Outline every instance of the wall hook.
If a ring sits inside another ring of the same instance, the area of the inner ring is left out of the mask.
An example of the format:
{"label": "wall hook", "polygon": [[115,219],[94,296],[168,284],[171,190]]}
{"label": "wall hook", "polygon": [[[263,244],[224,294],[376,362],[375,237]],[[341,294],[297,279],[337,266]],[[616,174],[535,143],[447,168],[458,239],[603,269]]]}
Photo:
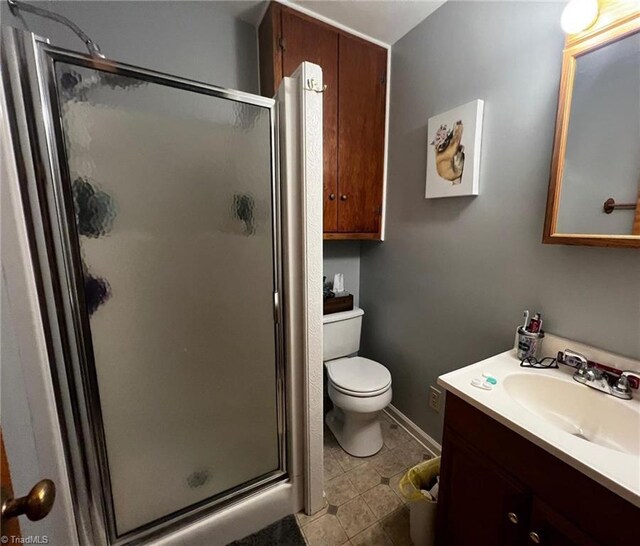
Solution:
{"label": "wall hook", "polygon": [[328,86],[326,84],[322,86],[321,87],[315,79],[316,78],[311,78],[307,80],[307,90],[313,91],[317,93],[324,93]]}

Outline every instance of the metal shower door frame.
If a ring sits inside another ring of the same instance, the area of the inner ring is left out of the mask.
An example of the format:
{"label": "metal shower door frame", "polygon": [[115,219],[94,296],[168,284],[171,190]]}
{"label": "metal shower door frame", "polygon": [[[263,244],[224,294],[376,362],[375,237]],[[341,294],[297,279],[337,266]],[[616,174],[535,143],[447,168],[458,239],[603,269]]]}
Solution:
{"label": "metal shower door frame", "polygon": [[[8,95],[21,96],[20,112],[25,119],[12,119],[14,130],[22,130],[28,137],[16,151],[18,162],[33,168],[24,167],[20,182],[33,252],[37,259],[34,267],[39,285],[41,309],[48,339],[49,359],[58,415],[61,425],[72,498],[80,543],[111,545],[137,543],[176,529],[212,513],[214,508],[223,506],[288,478],[284,341],[281,306],[283,301],[280,186],[278,169],[277,106],[273,99],[227,89],[125,64],[94,58],[54,46],[30,33],[4,27],[2,31],[3,64],[12,65],[3,79]],[[266,108],[270,115],[273,265],[273,287],[279,468],[254,480],[121,535],[117,534],[114,510],[112,504],[108,463],[88,317],[84,303],[83,278],[60,111],[54,67],[55,61],[134,78],[187,91]]]}

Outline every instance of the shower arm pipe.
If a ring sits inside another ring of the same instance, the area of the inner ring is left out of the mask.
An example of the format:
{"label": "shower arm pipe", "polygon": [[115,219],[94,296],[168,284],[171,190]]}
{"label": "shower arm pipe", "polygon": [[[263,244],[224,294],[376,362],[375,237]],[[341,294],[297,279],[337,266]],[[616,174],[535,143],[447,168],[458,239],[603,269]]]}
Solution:
{"label": "shower arm pipe", "polygon": [[91,56],[95,58],[105,59],[97,43],[96,43],[74,23],[70,20],[63,16],[45,9],[37,7],[22,1],[16,0],[7,0],[11,12],[16,16],[18,11],[22,11],[34,14],[57,22],[66,26],[84,42]]}

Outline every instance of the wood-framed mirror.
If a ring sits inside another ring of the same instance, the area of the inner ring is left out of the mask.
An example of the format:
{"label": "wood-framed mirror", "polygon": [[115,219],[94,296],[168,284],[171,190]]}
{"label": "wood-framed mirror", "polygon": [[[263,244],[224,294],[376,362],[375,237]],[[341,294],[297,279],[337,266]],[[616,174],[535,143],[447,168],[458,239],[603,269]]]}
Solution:
{"label": "wood-framed mirror", "polygon": [[580,33],[568,36],[564,49],[551,171],[543,239],[543,243],[597,246],[640,247],[640,10],[638,2],[629,3],[609,0],[601,1],[599,15],[592,27]]}

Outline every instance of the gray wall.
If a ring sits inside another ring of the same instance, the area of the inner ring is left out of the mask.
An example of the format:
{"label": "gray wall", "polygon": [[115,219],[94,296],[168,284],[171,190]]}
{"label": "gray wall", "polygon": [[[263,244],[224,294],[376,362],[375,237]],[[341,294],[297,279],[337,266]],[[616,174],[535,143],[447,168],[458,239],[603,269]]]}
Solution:
{"label": "gray wall", "polygon": [[343,273],[344,277],[345,289],[349,292],[354,295],[354,305],[359,306],[360,282],[360,241],[325,241],[323,245],[323,273],[331,283],[336,273]]}
{"label": "gray wall", "polygon": [[[255,93],[259,91],[256,32],[254,27],[236,17],[238,10],[232,2],[130,1],[56,1],[37,3],[42,7],[52,10],[71,19],[100,46],[104,54],[111,59],[221,86]],[[86,53],[83,43],[66,27],[30,14],[24,14],[28,29],[44,37],[51,38],[52,44]],[[23,22],[11,15],[5,1],[1,2],[2,23],[25,29]]]}
{"label": "gray wall", "polygon": [[[448,2],[393,46],[392,61],[390,145],[386,242],[361,247],[361,304],[366,311],[361,354],[383,362],[392,371],[394,404],[433,437],[441,437],[441,416],[428,409],[427,392],[439,375],[509,349],[524,309],[543,311],[546,330],[634,357],[640,357],[640,252],[636,250],[541,245],[564,35],[559,24],[563,4],[523,2]],[[427,118],[477,98],[486,100],[479,197],[424,200]]]}

